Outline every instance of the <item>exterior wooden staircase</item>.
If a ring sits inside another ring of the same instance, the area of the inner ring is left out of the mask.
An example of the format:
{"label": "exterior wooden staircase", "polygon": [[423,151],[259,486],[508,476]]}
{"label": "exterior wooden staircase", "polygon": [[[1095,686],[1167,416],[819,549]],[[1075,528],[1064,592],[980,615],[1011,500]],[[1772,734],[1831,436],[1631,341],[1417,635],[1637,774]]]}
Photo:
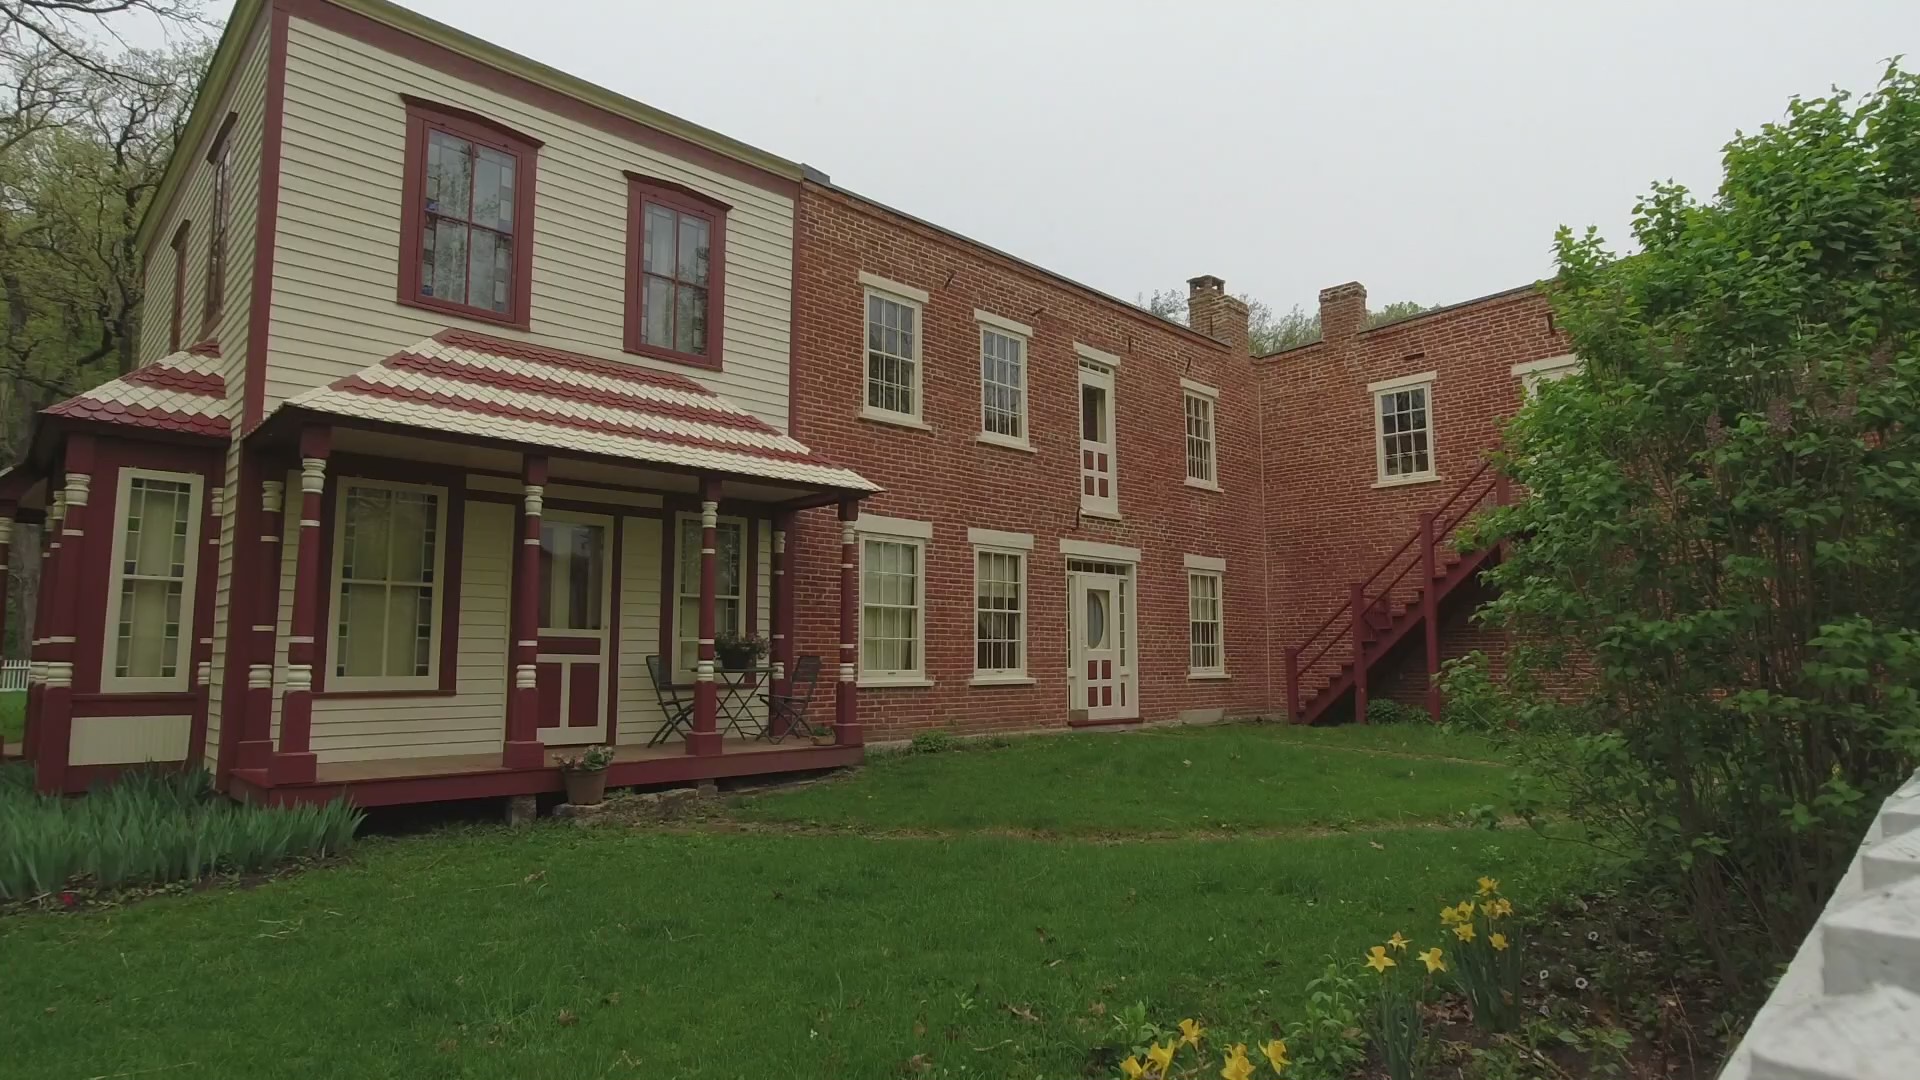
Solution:
{"label": "exterior wooden staircase", "polygon": [[1441,605],[1452,592],[1473,580],[1498,555],[1498,545],[1465,553],[1455,552],[1451,539],[1462,524],[1485,507],[1506,504],[1510,495],[1507,477],[1485,462],[1436,509],[1419,514],[1419,527],[1367,579],[1349,584],[1347,596],[1301,644],[1286,648],[1287,716],[1295,723],[1312,723],[1351,695],[1355,720],[1366,722],[1369,676],[1410,634],[1423,631],[1428,679],[1426,706],[1435,722],[1441,717],[1441,694],[1432,677],[1439,672],[1439,622]]}

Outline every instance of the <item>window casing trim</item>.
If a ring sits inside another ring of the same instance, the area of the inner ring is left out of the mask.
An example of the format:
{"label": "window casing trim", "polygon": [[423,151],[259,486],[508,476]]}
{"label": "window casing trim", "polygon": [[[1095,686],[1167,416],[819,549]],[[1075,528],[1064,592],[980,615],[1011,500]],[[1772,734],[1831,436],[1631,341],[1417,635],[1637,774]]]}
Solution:
{"label": "window casing trim", "polygon": [[232,159],[230,134],[238,118],[238,112],[229,112],[214,138],[206,159],[212,170],[211,220],[208,232],[207,262],[201,336],[205,337],[213,334],[224,311],[227,274],[231,253]]}
{"label": "window casing trim", "polygon": [[[110,572],[108,582],[99,684],[100,693],[153,693],[186,692],[192,688],[196,609],[201,553],[201,526],[204,515],[204,478],[196,473],[121,467],[116,482]],[[118,635],[124,578],[125,527],[130,508],[132,481],[140,478],[188,485],[188,519],[181,593],[179,629],[174,677],[123,677],[115,675]]]}
{"label": "window casing trim", "polygon": [[[1187,574],[1189,613],[1189,659],[1188,678],[1193,679],[1223,679],[1228,677],[1226,662],[1225,631],[1224,560],[1220,561],[1219,568],[1193,566],[1194,556],[1189,556]],[[1195,583],[1199,580],[1207,580],[1212,582],[1213,626],[1215,637],[1213,648],[1218,662],[1214,665],[1200,666],[1193,665],[1192,606],[1195,600]]]}
{"label": "window casing trim", "polygon": [[[410,95],[402,94],[406,109],[406,140],[403,170],[398,302],[404,305],[523,330],[530,328],[532,260],[535,240],[535,185],[540,140],[477,113]],[[513,282],[509,310],[504,313],[466,303],[420,295],[428,132],[432,128],[515,157]]]}
{"label": "window casing trim", "polygon": [[[980,430],[977,436],[977,442],[1031,452],[1030,386],[1031,378],[1031,327],[976,309],[974,313],[978,332],[979,362],[976,366],[980,383]],[[1020,380],[1017,413],[1020,435],[1014,436],[990,430],[987,426],[987,385],[985,367],[986,336],[988,332],[1012,340],[1018,346]]]}
{"label": "window casing trim", "polygon": [[[697,613],[700,583],[697,577],[690,583],[682,582],[680,576],[684,553],[680,542],[686,523],[700,523],[702,516],[699,511],[680,509],[667,512],[662,531],[672,533],[662,538],[662,556],[670,560],[664,571],[661,620],[661,654],[671,676],[690,675],[695,668],[678,666],[679,646],[688,640],[695,644],[695,661],[697,665],[698,626],[681,627],[680,606],[684,600],[694,599]],[[758,588],[758,520],[732,514],[717,514],[716,519],[716,632],[719,628],[717,587],[719,578],[720,554],[717,542],[719,525],[732,524],[741,527],[741,541],[739,550],[741,633],[759,635]],[[683,591],[689,583],[692,591]]]}
{"label": "window casing trim", "polygon": [[[458,582],[449,581],[449,550],[464,538],[449,532],[449,522],[455,519],[453,492],[445,485],[415,483],[348,475],[330,481],[333,490],[325,502],[333,520],[322,525],[327,542],[328,587],[323,602],[318,606],[313,679],[314,692],[329,695],[407,693],[452,694],[454,687],[447,654],[453,633],[449,623],[457,618]],[[428,674],[412,676],[343,676],[334,672],[339,630],[339,605],[345,549],[346,499],[353,487],[432,493],[436,496],[436,537],[433,572],[433,618],[428,647]]]}
{"label": "window casing trim", "polygon": [[[1437,370],[1372,382],[1367,387],[1376,464],[1376,480],[1371,486],[1376,489],[1435,482],[1443,479],[1438,470],[1437,429],[1434,404],[1434,387],[1437,377]],[[1381,398],[1387,394],[1417,388],[1423,390],[1425,403],[1428,467],[1427,471],[1389,476],[1387,472],[1384,423],[1380,410]]]}
{"label": "window casing trim", "polygon": [[[1026,546],[1011,546],[974,542],[972,546],[972,600],[974,632],[973,647],[975,663],[970,681],[971,685],[1025,685],[1034,683],[1028,672],[1029,604],[1029,553],[1032,541],[1029,536]],[[998,668],[983,668],[979,666],[979,651],[980,647],[979,618],[983,611],[980,605],[981,566],[982,556],[999,556],[1013,559],[1017,568],[1018,607],[1011,611],[1017,616],[1018,636],[1015,642],[1018,663],[1014,667]]]}
{"label": "window casing trim", "polygon": [[173,253],[174,275],[172,286],[168,353],[176,352],[183,348],[186,301],[186,282],[191,224],[190,220],[183,220],[177,228],[171,243]]}
{"label": "window casing trim", "polygon": [[[726,221],[732,207],[721,200],[678,183],[629,170],[623,173],[628,181],[628,216],[626,246],[626,289],[622,348],[630,354],[716,371],[722,370],[724,357]],[[709,231],[707,334],[705,352],[693,353],[646,343],[643,339],[644,275],[641,270],[644,247],[645,207],[648,202],[706,221]]]}
{"label": "window casing trim", "polygon": [[[907,291],[902,286],[885,288],[866,282],[872,275],[862,273],[863,287],[860,309],[860,418],[909,427],[931,430],[931,426],[924,420],[925,402],[924,384],[925,326],[924,300],[914,298],[913,294],[924,297],[925,293],[918,289]],[[906,358],[912,365],[911,393],[913,408],[912,412],[902,412],[868,404],[868,391],[872,380],[869,333],[871,298],[876,296],[914,311],[913,352]]]}
{"label": "window casing trim", "polygon": [[[1219,403],[1218,390],[1182,377],[1182,438],[1187,452],[1183,456],[1185,473],[1183,481],[1185,486],[1219,493],[1222,489],[1219,480],[1220,470]],[[1207,428],[1207,466],[1212,475],[1208,477],[1193,476],[1192,434],[1188,427],[1191,401],[1204,405]]]}
{"label": "window casing trim", "polygon": [[[935,683],[927,674],[928,625],[926,599],[926,588],[928,572],[927,553],[931,545],[931,523],[864,515],[856,521],[859,542],[858,599],[856,603],[856,685],[862,687],[930,687]],[[870,540],[913,547],[916,551],[916,562],[914,610],[917,614],[916,667],[912,669],[869,671],[864,662],[867,599],[865,593],[867,544]]]}

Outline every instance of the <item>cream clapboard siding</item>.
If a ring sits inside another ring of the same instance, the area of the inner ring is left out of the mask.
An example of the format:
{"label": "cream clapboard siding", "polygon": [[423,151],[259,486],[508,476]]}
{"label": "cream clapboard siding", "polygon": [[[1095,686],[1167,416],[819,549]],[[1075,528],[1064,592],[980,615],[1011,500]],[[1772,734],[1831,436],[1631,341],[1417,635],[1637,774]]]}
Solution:
{"label": "cream clapboard siding", "polygon": [[[496,752],[503,746],[507,687],[509,560],[513,546],[514,508],[508,504],[468,501],[462,550],[456,693],[450,696],[315,698],[310,745],[321,762]],[[278,638],[280,653],[275,676],[274,740],[278,742],[294,577],[292,566],[297,537],[297,514],[287,514]],[[333,637],[330,625],[319,634],[323,662]]]}
{"label": "cream clapboard siding", "polygon": [[[232,576],[235,545],[236,509],[242,496],[239,487],[239,446],[236,442],[227,449],[219,512],[219,549],[212,618],[212,646],[204,760],[209,771],[216,770],[222,725],[223,681],[227,669],[228,641],[227,626],[232,594]],[[235,643],[245,640],[244,635],[239,635]]]}
{"label": "cream clapboard siding", "polygon": [[771,643],[771,605],[773,585],[771,556],[772,548],[772,526],[770,521],[760,520],[751,524],[757,534],[756,538],[758,557],[758,564],[754,571],[757,578],[756,593],[758,604],[756,634]]}
{"label": "cream clapboard siding", "polygon": [[227,384],[229,419],[240,416],[254,264],[268,54],[267,21],[263,19],[236,71],[225,110],[237,114],[230,138],[227,266],[221,318],[212,329],[203,327],[212,230],[213,170],[205,158],[226,114],[215,117],[200,145],[178,151],[190,155],[191,168],[154,236],[145,269],[145,304],[138,357],[142,364],[166,355],[171,321],[175,262],[171,243],[181,220],[190,221],[182,341],[187,346],[211,336],[221,346],[221,370]]}
{"label": "cream clapboard siding", "polygon": [[70,732],[68,762],[74,766],[184,761],[188,752],[192,719],[190,715],[165,716],[75,717]]}
{"label": "cream clapboard siding", "polygon": [[663,524],[659,518],[627,516],[622,519],[621,591],[619,599],[620,641],[618,664],[617,743],[645,745],[664,721],[646,665],[646,656],[658,652],[661,614],[660,566]]}
{"label": "cream clapboard siding", "polygon": [[[782,430],[786,428],[791,315],[793,201],[433,70],[297,18],[290,25],[267,407],[305,389],[332,381],[451,325],[694,375]],[[404,92],[478,111],[544,141],[538,156],[530,334],[401,305],[396,300],[405,134]],[[623,352],[628,169],[655,175],[707,192],[729,204],[726,256],[724,370],[718,373],[660,364]]]}

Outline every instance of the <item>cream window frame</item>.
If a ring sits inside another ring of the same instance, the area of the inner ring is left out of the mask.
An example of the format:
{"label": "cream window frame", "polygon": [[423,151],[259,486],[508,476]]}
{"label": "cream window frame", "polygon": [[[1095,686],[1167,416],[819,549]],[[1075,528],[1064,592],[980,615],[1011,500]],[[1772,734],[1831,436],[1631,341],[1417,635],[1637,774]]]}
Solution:
{"label": "cream window frame", "polygon": [[[856,576],[856,626],[855,631],[856,685],[862,687],[921,687],[934,685],[927,673],[927,653],[929,642],[926,593],[928,572],[927,553],[931,546],[932,523],[873,515],[863,515],[856,520],[859,560]],[[912,607],[917,614],[916,667],[909,669],[871,670],[866,665],[864,633],[867,615],[866,578],[869,541],[913,547],[916,551],[915,597]]]}
{"label": "cream window frame", "polygon": [[[1182,416],[1185,445],[1185,485],[1193,488],[1217,492],[1222,490],[1220,482],[1219,391],[1215,388],[1182,377]],[[1209,476],[1199,477],[1193,474],[1196,438],[1192,429],[1195,402],[1202,405],[1207,433],[1204,445]]]}
{"label": "cream window frame", "polygon": [[[185,692],[191,688],[194,669],[193,652],[197,586],[200,556],[203,480],[198,474],[122,467],[117,480],[112,549],[104,627],[100,689],[101,693],[152,693]],[[188,519],[181,591],[180,617],[174,676],[116,676],[118,632],[124,583],[125,535],[133,479],[138,478],[170,483],[185,483],[188,488]]]}
{"label": "cream window frame", "polygon": [[[1081,516],[1121,520],[1118,487],[1117,423],[1118,419],[1116,369],[1082,357],[1079,362],[1075,414],[1080,459],[1076,482],[1080,492],[1079,504]],[[1088,387],[1103,390],[1105,400],[1105,441],[1097,442],[1085,439],[1085,394]],[[1087,454],[1103,452],[1106,456],[1108,466],[1104,472],[1086,466]],[[1108,495],[1104,497],[1086,490],[1090,480],[1096,483],[1103,474],[1108,484]]]}
{"label": "cream window frame", "polygon": [[[1225,630],[1224,561],[1188,556],[1186,563],[1188,598],[1189,661],[1188,678],[1196,680],[1229,678],[1226,660]],[[1198,581],[1211,582],[1212,624],[1215,638],[1213,648],[1218,663],[1210,665],[1194,664],[1194,651],[1201,645],[1194,639],[1193,630],[1195,623],[1208,621],[1195,618],[1195,602],[1200,599],[1195,588]]]}
{"label": "cream window frame", "polygon": [[[1376,480],[1372,487],[1381,488],[1434,482],[1442,479],[1438,469],[1437,436],[1434,388],[1437,376],[1436,370],[1375,382],[1367,386],[1376,463]],[[1415,389],[1422,390],[1426,423],[1427,469],[1422,472],[1391,475],[1387,473],[1386,433],[1381,408],[1381,399],[1389,395]]]}
{"label": "cream window frame", "polygon": [[[681,542],[686,522],[700,523],[701,513],[681,510],[673,515],[673,593],[671,597],[673,622],[672,654],[665,659],[671,674],[693,676],[698,662],[699,635],[697,623],[700,582],[697,576],[690,582],[683,581],[681,572],[685,565]],[[719,615],[719,601],[723,598],[718,592],[720,549],[717,544],[720,525],[737,525],[741,532],[739,551],[739,596],[740,625],[736,633],[758,633],[757,628],[749,625],[750,614],[747,610],[748,574],[755,572],[748,555],[753,524],[741,516],[719,515],[716,519],[716,634],[725,630]],[[694,601],[695,626],[683,626],[682,605],[687,599]],[[678,663],[682,643],[692,644],[691,665],[683,667]]]}
{"label": "cream window frame", "polygon": [[[321,639],[313,643],[317,669],[325,672],[325,689],[330,693],[436,691],[441,689],[441,645],[447,629],[445,622],[447,590],[456,587],[445,575],[449,491],[445,486],[389,481],[351,476],[339,477],[333,499],[332,558],[330,567],[326,625],[320,629]],[[338,673],[335,658],[343,609],[341,597],[345,551],[346,504],[352,488],[369,488],[434,494],[436,510],[430,629],[428,644],[428,672],[422,676],[349,676]]]}
{"label": "cream window frame", "polygon": [[1581,369],[1581,360],[1577,354],[1565,354],[1532,361],[1514,364],[1510,369],[1511,374],[1520,379],[1522,384],[1523,400],[1529,400],[1536,395],[1541,384],[1562,380]]}
{"label": "cream window frame", "polygon": [[[980,443],[1029,452],[1034,451],[1031,441],[1030,388],[1032,370],[1031,349],[1033,330],[1030,326],[981,309],[975,309],[974,314],[979,336],[980,430],[976,440]],[[1019,384],[1016,416],[1020,433],[1017,437],[991,430],[988,425],[987,380],[987,338],[989,334],[1012,341],[1018,351]]]}
{"label": "cream window frame", "polygon": [[[972,595],[974,667],[970,685],[1033,685],[1035,681],[1028,673],[1027,662],[1030,631],[1030,561],[1028,557],[1032,544],[1031,535],[1024,535],[1024,546],[1019,535],[994,535],[983,537],[984,530],[970,530],[973,555]],[[983,668],[979,666],[980,633],[978,620],[983,613],[1007,614],[1005,609],[988,609],[980,607],[981,568],[983,557],[1013,558],[1018,574],[1019,606],[1011,612],[1017,616],[1017,636],[1013,641],[1017,655],[1017,666],[1005,668]]]}
{"label": "cream window frame", "polygon": [[[926,328],[925,307],[929,299],[928,292],[862,272],[859,279],[863,286],[860,329],[860,394],[858,415],[865,419],[907,427],[925,429],[930,427],[925,420],[925,344]],[[870,333],[872,301],[876,298],[912,311],[914,315],[913,347],[910,357],[887,354],[912,365],[911,384],[912,410],[901,411],[868,404],[872,383]]]}

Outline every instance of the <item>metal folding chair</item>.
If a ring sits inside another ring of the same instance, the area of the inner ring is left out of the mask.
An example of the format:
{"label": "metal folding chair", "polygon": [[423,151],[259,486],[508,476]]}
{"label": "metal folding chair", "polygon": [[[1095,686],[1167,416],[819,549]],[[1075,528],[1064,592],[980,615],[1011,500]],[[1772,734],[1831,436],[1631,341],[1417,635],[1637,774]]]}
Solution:
{"label": "metal folding chair", "polygon": [[691,698],[682,698],[679,689],[670,681],[660,655],[655,654],[646,656],[646,665],[665,721],[648,742],[648,746],[657,746],[677,731],[684,740],[692,719],[693,705]]}
{"label": "metal folding chair", "polygon": [[[783,720],[786,734],[798,733],[810,738],[816,734],[816,730],[806,719],[816,691],[822,661],[818,655],[808,655],[799,658],[788,682],[788,693],[761,695],[769,707],[769,732],[779,729]],[[771,736],[776,742],[783,736]]]}

